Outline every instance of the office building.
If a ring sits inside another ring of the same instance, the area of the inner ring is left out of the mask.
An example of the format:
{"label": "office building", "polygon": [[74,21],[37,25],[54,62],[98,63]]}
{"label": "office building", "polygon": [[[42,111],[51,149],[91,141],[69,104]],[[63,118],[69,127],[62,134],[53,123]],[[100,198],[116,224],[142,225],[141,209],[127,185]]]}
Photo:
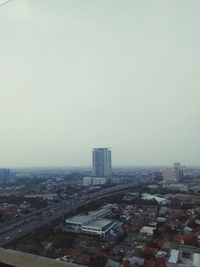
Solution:
{"label": "office building", "polygon": [[111,150],[108,148],[94,148],[93,151],[93,170],[92,175],[95,177],[102,177],[106,178],[106,182],[110,182],[112,176],[111,157]]}
{"label": "office building", "polygon": [[164,181],[169,182],[178,182],[179,180],[179,176],[178,178],[177,172],[175,168],[165,168],[163,171],[163,177]]}
{"label": "office building", "polygon": [[3,183],[9,182],[10,176],[10,170],[9,169],[1,168],[0,171],[0,184],[5,184]]}
{"label": "office building", "polygon": [[184,176],[184,174],[182,169],[181,168],[181,164],[179,162],[175,162],[174,164],[174,168],[176,171],[176,177],[177,175],[179,182]]}
{"label": "office building", "polygon": [[179,162],[175,162],[174,164],[174,168],[180,170],[181,166]]}
{"label": "office building", "polygon": [[169,182],[179,182],[183,177],[183,171],[181,169],[180,163],[176,162],[175,164],[174,162],[174,166],[169,168],[165,168],[163,171],[163,177],[164,181]]}

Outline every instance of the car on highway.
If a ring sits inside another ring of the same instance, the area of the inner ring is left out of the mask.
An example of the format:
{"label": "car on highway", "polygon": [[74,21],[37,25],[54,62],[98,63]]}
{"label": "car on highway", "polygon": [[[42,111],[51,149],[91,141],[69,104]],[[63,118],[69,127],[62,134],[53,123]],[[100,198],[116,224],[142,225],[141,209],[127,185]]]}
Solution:
{"label": "car on highway", "polygon": [[6,236],[5,238],[6,240],[10,239],[10,236]]}

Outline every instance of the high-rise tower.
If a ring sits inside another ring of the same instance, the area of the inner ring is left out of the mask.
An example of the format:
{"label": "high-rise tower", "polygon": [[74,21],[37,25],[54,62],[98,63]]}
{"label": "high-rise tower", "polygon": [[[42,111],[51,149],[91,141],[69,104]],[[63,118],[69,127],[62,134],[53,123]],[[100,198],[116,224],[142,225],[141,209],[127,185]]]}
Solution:
{"label": "high-rise tower", "polygon": [[111,157],[111,150],[108,148],[94,148],[93,151],[93,170],[92,175],[96,177],[104,177],[108,180],[106,181],[109,182],[112,176]]}
{"label": "high-rise tower", "polygon": [[183,170],[181,170],[181,166],[179,162],[175,162],[177,163],[174,163],[174,167],[169,168],[165,168],[163,171],[163,175],[164,181],[169,182],[178,182],[184,177]]}
{"label": "high-rise tower", "polygon": [[10,169],[1,168],[0,171],[0,184],[2,184],[8,182],[8,180],[10,177]]}

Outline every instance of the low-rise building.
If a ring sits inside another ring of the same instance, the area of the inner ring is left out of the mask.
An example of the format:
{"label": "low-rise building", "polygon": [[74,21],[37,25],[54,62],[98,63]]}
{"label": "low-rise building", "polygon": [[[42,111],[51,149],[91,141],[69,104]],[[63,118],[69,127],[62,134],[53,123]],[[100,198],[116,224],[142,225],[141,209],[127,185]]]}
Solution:
{"label": "low-rise building", "polygon": [[81,232],[89,234],[98,235],[104,237],[106,237],[107,233],[116,225],[116,222],[112,220],[104,219],[99,219],[92,222],[87,225],[83,225]]}
{"label": "low-rise building", "polygon": [[174,249],[171,249],[169,257],[167,261],[167,267],[200,267],[200,252],[199,248],[188,246],[181,245]]}
{"label": "low-rise building", "polygon": [[116,222],[112,220],[104,219],[95,219],[91,216],[82,215],[78,215],[76,216],[75,216],[66,220],[65,223],[64,230],[66,231],[70,231],[80,233],[85,233],[94,235],[98,235],[104,237],[105,237],[110,230],[116,225]]}
{"label": "low-rise building", "polygon": [[57,199],[58,195],[59,194],[52,193],[50,194],[33,194],[25,195],[24,197],[28,199],[29,198],[40,198],[44,200],[55,201]]}
{"label": "low-rise building", "polygon": [[165,205],[170,203],[170,201],[168,199],[154,195],[152,195],[148,193],[143,193],[142,195],[142,199],[147,200],[154,200],[160,205]]}
{"label": "low-rise building", "polygon": [[112,214],[111,209],[107,207],[107,208],[106,207],[102,208],[102,209],[90,212],[87,214],[96,219],[105,218],[106,216],[110,216]]}
{"label": "low-rise building", "polygon": [[153,236],[154,232],[154,231],[156,228],[157,227],[144,226],[140,231],[140,233],[148,236]]}
{"label": "low-rise building", "polygon": [[91,186],[102,185],[106,184],[106,178],[104,177],[84,177],[83,180],[83,186]]}
{"label": "low-rise building", "polygon": [[88,213],[88,215],[77,215],[73,217],[69,218],[65,221],[64,230],[67,231],[79,232],[102,236],[103,237],[105,237],[108,232],[116,225],[116,222],[112,220],[106,219],[102,219],[111,214],[111,209],[107,207],[102,208],[102,209]]}
{"label": "low-rise building", "polygon": [[188,187],[185,185],[180,183],[176,184],[178,183],[172,183],[168,184],[164,184],[163,187],[168,189],[171,190],[177,191],[188,192]]}

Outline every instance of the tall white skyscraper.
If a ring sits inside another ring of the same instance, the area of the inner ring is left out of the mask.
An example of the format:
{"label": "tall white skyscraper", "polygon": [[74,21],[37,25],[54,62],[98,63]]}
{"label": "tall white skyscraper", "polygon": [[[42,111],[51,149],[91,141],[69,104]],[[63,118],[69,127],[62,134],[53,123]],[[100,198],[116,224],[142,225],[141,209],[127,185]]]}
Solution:
{"label": "tall white skyscraper", "polygon": [[182,179],[184,175],[183,176],[183,171],[181,170],[181,166],[179,162],[175,162],[177,163],[174,163],[174,167],[169,168],[165,168],[163,171],[163,177],[164,181],[169,182],[178,182]]}
{"label": "tall white skyscraper", "polygon": [[174,168],[180,170],[181,166],[182,165],[178,162],[175,162],[174,164]]}
{"label": "tall white skyscraper", "polygon": [[93,168],[92,175],[95,177],[105,177],[107,181],[108,182],[109,182],[112,176],[111,151],[109,148],[95,148],[94,147],[92,157],[93,155]]}
{"label": "tall white skyscraper", "polygon": [[164,181],[169,182],[177,182],[179,181],[179,177],[178,173],[175,168],[171,168],[173,167],[169,168],[165,168],[163,171],[163,177]]}

